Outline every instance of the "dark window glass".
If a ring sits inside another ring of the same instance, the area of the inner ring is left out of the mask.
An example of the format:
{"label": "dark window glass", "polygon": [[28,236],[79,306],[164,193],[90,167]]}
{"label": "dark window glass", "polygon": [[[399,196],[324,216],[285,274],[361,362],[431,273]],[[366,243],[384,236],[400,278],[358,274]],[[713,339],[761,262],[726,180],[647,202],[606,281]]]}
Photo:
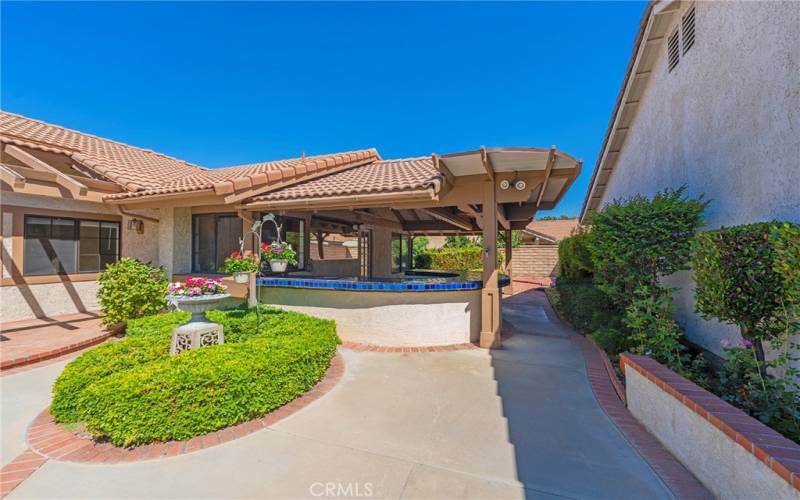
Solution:
{"label": "dark window glass", "polygon": [[193,272],[212,273],[219,273],[224,272],[224,260],[235,250],[239,249],[239,240],[243,233],[242,219],[234,215],[202,214],[193,216],[193,243],[192,247],[193,253],[192,268]]}
{"label": "dark window glass", "polygon": [[[304,268],[305,245],[304,238],[304,220],[285,216],[276,216],[276,222],[282,226],[281,240],[290,244],[297,254],[296,258],[299,264],[292,266],[288,268],[295,270]],[[262,228],[262,242],[271,243],[277,240],[276,230],[275,225],[271,222],[266,222]],[[266,215],[262,213],[261,216]]]}
{"label": "dark window glass", "polygon": [[401,234],[392,234],[392,273],[399,273],[406,270],[407,264],[406,258],[408,253],[407,240],[405,236]]}
{"label": "dark window glass", "polygon": [[23,275],[46,275],[85,272],[98,272],[103,270],[107,264],[117,261],[119,257],[120,224],[116,222],[106,222],[48,217],[26,216],[25,223]]}

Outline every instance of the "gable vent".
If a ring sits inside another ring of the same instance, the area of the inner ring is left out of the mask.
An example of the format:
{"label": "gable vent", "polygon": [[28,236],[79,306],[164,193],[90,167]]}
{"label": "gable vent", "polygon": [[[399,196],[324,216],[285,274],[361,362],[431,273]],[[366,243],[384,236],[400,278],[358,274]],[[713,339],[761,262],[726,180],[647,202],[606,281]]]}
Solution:
{"label": "gable vent", "polygon": [[680,56],[679,37],[679,32],[677,28],[676,28],[672,35],[668,37],[667,47],[668,65],[668,70],[671,71],[675,68],[679,61]]}
{"label": "gable vent", "polygon": [[683,53],[685,55],[693,45],[695,40],[695,8],[693,6],[682,18]]}

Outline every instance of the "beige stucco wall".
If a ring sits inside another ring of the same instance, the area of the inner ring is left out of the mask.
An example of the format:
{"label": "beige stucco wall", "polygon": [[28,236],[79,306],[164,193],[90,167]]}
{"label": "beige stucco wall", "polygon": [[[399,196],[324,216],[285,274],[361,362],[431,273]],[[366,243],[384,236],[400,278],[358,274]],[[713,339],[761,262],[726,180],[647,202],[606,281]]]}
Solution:
{"label": "beige stucco wall", "polygon": [[[135,217],[123,216],[122,227],[122,242],[121,255],[125,257],[130,257],[154,265],[158,265],[159,259],[159,223],[139,218],[144,224],[144,231],[140,234],[134,229],[128,229],[128,223]],[[140,214],[158,220],[159,214],[158,210],[136,210],[129,213]]]}
{"label": "beige stucco wall", "polygon": [[0,322],[7,322],[56,315],[99,310],[96,294],[98,286],[97,281],[73,282],[66,281],[62,283],[10,286],[0,287]]}
{"label": "beige stucco wall", "polygon": [[637,420],[641,423],[719,499],[799,499],[800,495],[792,486],[749,452],[707,421],[626,364],[625,375],[628,408]]}
{"label": "beige stucco wall", "polygon": [[158,240],[158,264],[163,266],[168,276],[176,274],[189,274],[191,270],[191,208],[175,208],[168,207],[159,209]]}
{"label": "beige stucco wall", "polygon": [[[687,184],[689,196],[704,193],[712,202],[706,213],[708,228],[779,219],[800,222],[800,39],[800,9],[796,2],[693,2],[696,9],[696,42],[672,72],[668,74],[663,50],[650,78],[649,84],[604,195],[603,203],[639,193],[650,196],[665,188]],[[719,354],[721,339],[738,337],[736,328],[704,320],[694,313],[691,273],[681,273],[664,281],[683,290],[677,294],[678,318],[693,341]]]}
{"label": "beige stucco wall", "polygon": [[544,276],[549,277],[555,275],[558,261],[558,245],[552,244],[529,244],[512,249],[512,272],[514,276]]}
{"label": "beige stucco wall", "polygon": [[314,260],[310,260],[312,268],[310,274],[318,276],[328,276],[351,277],[359,276],[359,259],[336,259]]}
{"label": "beige stucco wall", "polygon": [[392,255],[391,251],[392,233],[391,229],[379,226],[373,227],[371,246],[372,253],[371,255],[372,277],[379,278],[387,278],[393,276],[392,269]]}
{"label": "beige stucco wall", "polygon": [[260,300],[264,303],[336,321],[338,334],[342,340],[392,346],[420,346],[458,344],[478,340],[480,332],[480,290],[444,292],[353,292],[349,291],[260,287]]}

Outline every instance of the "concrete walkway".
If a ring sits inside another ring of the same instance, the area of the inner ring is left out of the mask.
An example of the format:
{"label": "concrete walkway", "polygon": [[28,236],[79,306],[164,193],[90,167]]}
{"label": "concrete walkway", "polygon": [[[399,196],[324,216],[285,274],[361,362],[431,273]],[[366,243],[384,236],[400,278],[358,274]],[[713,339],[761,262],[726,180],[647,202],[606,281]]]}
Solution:
{"label": "concrete walkway", "polygon": [[[110,465],[75,464],[50,460],[11,493],[10,498],[316,498],[325,496],[387,498],[671,498],[670,492],[598,405],[588,381],[582,352],[560,327],[550,322],[542,307],[512,297],[504,306],[505,318],[519,331],[537,335],[515,334],[501,350],[491,352],[478,349],[439,353],[377,353],[342,350],[347,369],[339,385],[308,407],[266,429],[223,445],[181,456],[148,462]],[[43,369],[5,377],[2,402],[5,409],[7,392],[22,390],[43,391],[54,375]],[[39,376],[40,384],[11,385],[15,377]],[[2,427],[17,433],[17,425],[7,428],[4,410]]]}

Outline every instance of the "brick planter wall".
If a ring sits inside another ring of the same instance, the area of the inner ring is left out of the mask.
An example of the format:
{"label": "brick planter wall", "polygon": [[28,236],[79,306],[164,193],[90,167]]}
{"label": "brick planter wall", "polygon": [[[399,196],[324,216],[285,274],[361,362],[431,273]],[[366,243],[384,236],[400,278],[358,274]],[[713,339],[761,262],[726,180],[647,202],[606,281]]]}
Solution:
{"label": "brick planter wall", "polygon": [[648,357],[624,354],[619,358],[626,380],[626,391],[628,407],[631,413],[718,498],[741,498],[800,499],[800,446],[731,405]]}
{"label": "brick planter wall", "polygon": [[558,245],[524,245],[513,249],[512,256],[512,271],[515,276],[551,276],[555,275],[558,258]]}

